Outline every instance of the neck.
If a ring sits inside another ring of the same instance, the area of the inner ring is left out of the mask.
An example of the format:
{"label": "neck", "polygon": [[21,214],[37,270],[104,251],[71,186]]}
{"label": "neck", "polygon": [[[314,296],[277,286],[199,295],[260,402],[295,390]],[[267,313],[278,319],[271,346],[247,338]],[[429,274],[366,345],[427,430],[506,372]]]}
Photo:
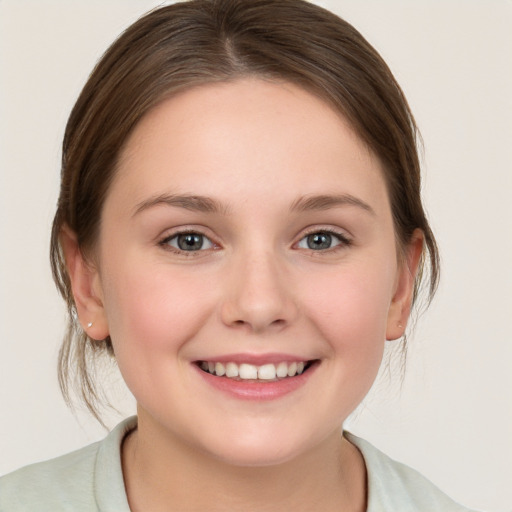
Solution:
{"label": "neck", "polygon": [[285,463],[258,467],[236,466],[225,462],[169,437],[162,439],[139,421],[139,427],[124,440],[122,451],[123,471],[131,512],[170,510],[183,511],[207,510],[214,512],[249,509],[253,512],[267,512],[287,510],[302,511],[321,510],[326,512],[339,510],[359,512],[366,510],[366,472],[363,459],[359,451],[336,431],[318,447]]}

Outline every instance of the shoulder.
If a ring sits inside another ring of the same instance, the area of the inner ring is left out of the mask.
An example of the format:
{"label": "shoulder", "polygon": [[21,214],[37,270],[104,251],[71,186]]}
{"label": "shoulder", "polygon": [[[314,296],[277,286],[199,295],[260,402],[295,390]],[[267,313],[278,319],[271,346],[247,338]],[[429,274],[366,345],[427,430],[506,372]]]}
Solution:
{"label": "shoulder", "polygon": [[415,470],[390,458],[369,443],[345,431],[344,436],[361,451],[364,458],[367,470],[368,486],[368,512],[378,512],[391,511],[396,512],[432,510],[439,512],[471,512],[471,510],[456,503],[427,479]]}
{"label": "shoulder", "polygon": [[[102,509],[99,502],[106,500],[124,504],[126,500],[122,475],[120,455],[120,446],[126,432],[134,426],[135,420],[131,418],[118,425],[104,440],[51,460],[24,467],[0,478],[0,512],[86,511],[91,512]],[[108,480],[109,490],[105,489]]]}
{"label": "shoulder", "polygon": [[[54,459],[24,467],[1,478],[0,483],[0,511],[4,512],[34,510],[36,506],[44,510],[66,510],[66,502],[69,506],[73,502],[83,504],[84,510],[97,510],[92,501],[94,497],[92,490],[94,469],[98,450],[100,443],[95,443],[82,449]],[[75,510],[81,510],[78,506]]]}

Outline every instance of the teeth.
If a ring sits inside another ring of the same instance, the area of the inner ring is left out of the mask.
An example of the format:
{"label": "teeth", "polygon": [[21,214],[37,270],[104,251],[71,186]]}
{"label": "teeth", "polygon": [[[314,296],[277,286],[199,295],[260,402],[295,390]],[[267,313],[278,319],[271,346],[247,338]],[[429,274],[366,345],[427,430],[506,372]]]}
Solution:
{"label": "teeth", "polygon": [[271,380],[276,378],[276,367],[272,364],[267,364],[260,367],[259,368],[257,374],[258,372],[258,378],[264,380]]}
{"label": "teeth", "polygon": [[276,365],[272,364],[265,364],[261,366],[251,365],[253,364],[243,363],[239,365],[233,362],[229,362],[225,364],[220,362],[202,361],[199,365],[203,370],[220,377],[223,376],[240,380],[275,380],[278,378],[292,377],[303,373],[306,363],[304,362],[295,362],[289,363],[285,362],[281,362]]}
{"label": "teeth", "polygon": [[234,363],[231,362],[226,364],[226,377],[232,378],[234,377],[238,377],[239,375],[239,371],[238,367],[239,366]]}
{"label": "teeth", "polygon": [[287,372],[288,376],[293,376],[296,374],[297,370],[297,363],[293,362],[288,366],[288,370]]}
{"label": "teeth", "polygon": [[239,367],[239,377],[242,379],[257,379],[258,375],[258,370],[256,366],[249,364],[241,364]]}
{"label": "teeth", "polygon": [[282,363],[279,363],[276,369],[276,376],[279,378],[283,378],[288,376],[288,364],[284,362],[280,362]]}
{"label": "teeth", "polygon": [[217,376],[223,376],[225,373],[225,368],[223,364],[219,362],[218,362],[216,363],[215,364],[215,372]]}

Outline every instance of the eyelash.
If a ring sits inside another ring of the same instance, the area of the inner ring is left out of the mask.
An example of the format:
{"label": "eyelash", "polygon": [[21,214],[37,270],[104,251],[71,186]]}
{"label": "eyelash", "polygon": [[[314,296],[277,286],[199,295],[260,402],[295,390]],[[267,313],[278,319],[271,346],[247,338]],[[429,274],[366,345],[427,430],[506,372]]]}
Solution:
{"label": "eyelash", "polygon": [[346,234],[333,229],[327,228],[315,228],[305,233],[299,241],[295,245],[300,244],[303,240],[307,240],[308,237],[314,235],[327,235],[334,238],[338,240],[339,243],[332,247],[324,249],[317,250],[306,248],[308,250],[314,253],[320,253],[331,252],[343,249],[351,246],[353,242]]}
{"label": "eyelash", "polygon": [[[195,230],[184,230],[172,234],[165,237],[157,243],[166,250],[182,255],[186,257],[191,257],[198,256],[202,251],[214,249],[218,246],[207,236],[199,231]],[[181,236],[185,236],[188,235],[196,235],[202,238],[203,246],[206,241],[212,246],[205,249],[202,248],[198,250],[186,250],[170,245],[170,243],[173,239],[177,239]]]}
{"label": "eyelash", "polygon": [[[183,230],[167,236],[158,242],[158,245],[165,249],[187,257],[192,257],[197,256],[202,252],[218,248],[218,245],[207,236],[199,231],[195,230]],[[308,247],[300,247],[315,253],[320,253],[331,252],[352,246],[352,240],[343,233],[332,229],[320,229],[316,228],[307,232],[301,237],[299,241],[294,244],[294,247],[298,247],[300,243],[306,240],[313,235],[327,235],[336,239],[339,243],[331,247],[316,250]],[[201,248],[197,250],[187,250],[172,246],[170,242],[178,237],[188,235],[196,235],[202,238],[202,245],[207,241],[212,246],[205,249]]]}

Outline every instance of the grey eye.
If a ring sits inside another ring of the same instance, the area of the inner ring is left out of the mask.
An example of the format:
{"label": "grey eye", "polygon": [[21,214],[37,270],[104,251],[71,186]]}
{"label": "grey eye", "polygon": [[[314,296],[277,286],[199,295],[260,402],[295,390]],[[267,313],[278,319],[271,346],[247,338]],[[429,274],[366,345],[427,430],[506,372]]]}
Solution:
{"label": "grey eye", "polygon": [[213,244],[208,238],[203,235],[199,233],[181,233],[174,236],[168,239],[167,244],[175,248],[180,250],[189,252],[194,251],[198,251],[212,248]]}
{"label": "grey eye", "polygon": [[307,236],[307,242],[308,248],[315,250],[327,249],[331,247],[332,239],[332,235],[325,233],[315,233]]}
{"label": "grey eye", "polygon": [[317,251],[330,249],[342,243],[341,237],[337,235],[328,232],[322,231],[309,234],[299,241],[298,246],[299,248],[313,250],[317,250]]}

